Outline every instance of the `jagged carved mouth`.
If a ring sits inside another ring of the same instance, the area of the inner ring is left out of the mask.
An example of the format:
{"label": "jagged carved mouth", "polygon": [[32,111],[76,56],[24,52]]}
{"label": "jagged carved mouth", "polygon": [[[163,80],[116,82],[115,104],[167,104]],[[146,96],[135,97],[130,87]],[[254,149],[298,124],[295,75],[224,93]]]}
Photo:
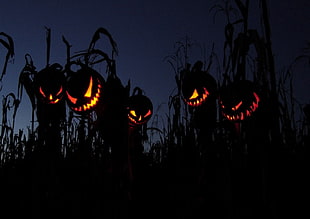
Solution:
{"label": "jagged carved mouth", "polygon": [[[84,96],[84,98],[92,98],[86,102],[88,103],[84,103],[83,105],[77,106],[71,106],[70,108],[74,111],[79,112],[83,112],[88,111],[94,108],[97,104],[101,95],[101,87],[102,87],[100,82],[98,79],[98,84],[96,92],[94,95],[91,95],[91,89],[93,85],[92,84],[92,79],[91,79],[88,91],[86,93]],[[67,92],[66,91],[68,99],[71,103],[76,104],[78,101],[78,99],[73,97]]]}
{"label": "jagged carved mouth", "polygon": [[44,92],[42,87],[40,85],[39,90],[39,91],[43,98],[46,103],[51,104],[55,104],[59,102],[62,97],[63,89],[61,85],[60,88],[58,91],[55,95],[51,94],[47,94]]}
{"label": "jagged carved mouth", "polygon": [[[242,101],[240,102],[235,106],[230,109],[234,112],[236,112],[234,115],[227,113],[226,114],[223,110],[222,112],[223,116],[229,120],[232,121],[237,121],[244,120],[245,118],[250,116],[257,110],[260,99],[256,93],[254,91],[253,94],[255,98],[255,99],[247,109],[238,113],[237,112],[239,108],[240,107],[243,105]],[[222,104],[221,103],[223,109],[224,108]]]}
{"label": "jagged carved mouth", "polygon": [[140,125],[146,123],[146,122],[148,119],[152,114],[151,110],[148,110],[148,111],[144,116],[142,115],[137,116],[135,111],[133,110],[132,110],[128,113],[128,117],[131,123],[136,125]]}
{"label": "jagged carved mouth", "polygon": [[197,89],[194,90],[192,94],[189,98],[184,101],[190,106],[196,107],[199,106],[206,101],[209,95],[209,93],[207,89],[205,88],[203,88],[203,93],[199,95]]}

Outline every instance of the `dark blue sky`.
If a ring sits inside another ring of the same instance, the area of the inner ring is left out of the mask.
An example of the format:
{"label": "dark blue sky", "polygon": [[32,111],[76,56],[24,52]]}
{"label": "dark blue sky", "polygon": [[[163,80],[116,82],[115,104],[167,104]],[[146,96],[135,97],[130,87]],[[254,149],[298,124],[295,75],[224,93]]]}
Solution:
{"label": "dark blue sky", "polygon": [[[112,35],[118,45],[119,53],[116,59],[117,74],[125,85],[130,78],[132,88],[138,85],[153,102],[155,109],[161,105],[160,113],[166,113],[169,96],[176,86],[173,69],[163,58],[174,52],[174,44],[188,36],[205,48],[206,56],[210,54],[213,43],[220,59],[224,40],[224,29],[225,21],[223,14],[219,13],[214,21],[214,12],[209,12],[210,8],[221,1],[208,1],[204,0],[182,1],[174,0],[142,1],[134,0],[130,1],[120,0],[109,1],[95,0],[82,1],[64,0],[47,1],[43,0],[10,0],[0,6],[0,32],[5,32],[13,38],[15,45],[15,56],[14,63],[9,64],[3,80],[3,88],[0,95],[5,95],[9,92],[17,93],[18,80],[19,74],[25,64],[24,55],[28,52],[32,57],[37,70],[44,68],[46,63],[46,35],[45,26],[51,28],[51,52],[50,63],[57,62],[64,65],[66,57],[66,47],[62,40],[64,35],[72,46],[71,51],[75,52],[87,49],[94,32],[100,27],[106,28]],[[289,65],[296,56],[300,55],[310,40],[310,2],[306,0],[269,1],[270,20],[272,31],[272,46],[276,63],[276,70],[280,71]],[[310,68],[301,63],[296,74],[296,94],[300,101],[310,103],[309,97],[300,93],[309,93],[310,77]],[[28,97],[25,92],[17,114],[16,129],[30,125],[31,115],[31,108]],[[250,13],[251,27],[260,29],[260,21],[258,17],[257,1],[250,1],[251,7]],[[189,54],[192,62],[204,58],[201,47],[192,47]],[[0,50],[1,61],[5,51],[2,46]],[[107,44],[101,43],[102,49]]]}

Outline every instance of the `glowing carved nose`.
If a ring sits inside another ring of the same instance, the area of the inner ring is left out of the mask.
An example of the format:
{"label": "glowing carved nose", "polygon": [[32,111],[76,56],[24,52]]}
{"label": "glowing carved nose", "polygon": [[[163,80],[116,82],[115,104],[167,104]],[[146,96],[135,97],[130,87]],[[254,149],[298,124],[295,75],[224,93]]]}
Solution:
{"label": "glowing carved nose", "polygon": [[199,95],[197,91],[197,89],[195,89],[192,95],[189,99],[191,100],[197,98]]}

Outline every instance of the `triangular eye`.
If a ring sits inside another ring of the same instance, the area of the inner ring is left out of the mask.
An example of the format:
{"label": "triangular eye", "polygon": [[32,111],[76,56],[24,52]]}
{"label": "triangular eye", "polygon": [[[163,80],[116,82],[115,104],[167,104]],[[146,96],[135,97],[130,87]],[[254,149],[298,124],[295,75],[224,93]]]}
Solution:
{"label": "triangular eye", "polygon": [[137,117],[135,110],[130,110],[130,112],[129,113],[135,117]]}
{"label": "triangular eye", "polygon": [[151,110],[147,110],[149,111],[144,115],[144,119],[145,118],[151,115]]}
{"label": "triangular eye", "polygon": [[70,101],[74,104],[76,104],[77,100],[77,98],[72,97],[68,92],[67,90],[66,92],[67,96]]}
{"label": "triangular eye", "polygon": [[240,101],[236,106],[232,108],[233,111],[238,110],[238,108],[242,105],[242,101]]}
{"label": "triangular eye", "polygon": [[193,92],[192,96],[189,98],[191,100],[197,98],[199,95],[197,91],[197,90],[196,88]]}
{"label": "triangular eye", "polygon": [[63,90],[62,85],[56,95],[57,96],[61,94]]}
{"label": "triangular eye", "polygon": [[84,96],[85,97],[91,97],[92,93],[93,80],[91,76],[90,81],[90,82],[87,90]]}
{"label": "triangular eye", "polygon": [[45,93],[43,91],[41,85],[39,88],[39,92],[41,93],[43,97],[46,97]]}

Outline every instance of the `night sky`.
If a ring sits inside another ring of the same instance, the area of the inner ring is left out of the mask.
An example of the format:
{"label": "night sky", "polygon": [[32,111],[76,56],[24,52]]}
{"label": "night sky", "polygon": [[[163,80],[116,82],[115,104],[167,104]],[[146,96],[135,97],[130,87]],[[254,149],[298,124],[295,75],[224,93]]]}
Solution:
{"label": "night sky", "polygon": [[[4,32],[13,38],[15,45],[15,56],[14,61],[9,63],[6,74],[3,79],[1,97],[13,91],[17,96],[18,79],[21,71],[25,64],[24,55],[29,52],[38,71],[46,66],[46,27],[51,28],[51,50],[50,63],[56,62],[62,64],[66,63],[66,47],[62,40],[63,35],[72,46],[70,51],[75,52],[87,49],[94,33],[100,27],[106,28],[112,35],[118,46],[119,54],[115,59],[118,76],[125,86],[130,79],[132,89],[137,86],[144,90],[145,94],[152,100],[156,113],[163,115],[167,112],[167,102],[176,87],[173,70],[169,64],[164,58],[174,53],[175,42],[184,40],[186,36],[201,46],[192,46],[189,54],[190,62],[194,63],[197,59],[203,59],[210,54],[213,45],[218,56],[221,61],[224,39],[224,26],[226,22],[223,13],[218,13],[214,18],[214,11],[210,11],[211,7],[223,1],[200,0],[186,1],[182,0],[134,1],[116,0],[112,1],[92,0],[85,1],[61,0],[48,1],[42,0],[11,0],[0,4],[0,32]],[[277,72],[283,71],[296,57],[303,54],[303,50],[310,41],[310,2],[306,0],[269,1],[270,20],[272,35],[272,46],[275,58]],[[294,82],[296,86],[296,98],[302,103],[310,103],[309,97],[301,93],[309,94],[310,77],[309,64],[301,62],[296,67]],[[31,108],[28,96],[25,91],[17,114],[15,130],[29,126],[31,119]],[[258,1],[250,1],[250,28],[261,28],[258,13]],[[0,46],[1,70],[6,50]],[[99,45],[105,51],[105,40]],[[104,77],[106,69],[101,69]],[[216,77],[215,73],[210,73]]]}

